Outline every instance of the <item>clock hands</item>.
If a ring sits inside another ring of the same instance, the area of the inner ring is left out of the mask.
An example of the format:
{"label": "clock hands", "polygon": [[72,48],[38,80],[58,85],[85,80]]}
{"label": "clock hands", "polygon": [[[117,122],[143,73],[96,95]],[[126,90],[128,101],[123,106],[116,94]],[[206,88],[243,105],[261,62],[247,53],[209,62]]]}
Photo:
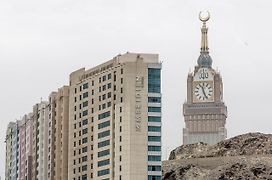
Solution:
{"label": "clock hands", "polygon": [[199,84],[199,85],[201,88],[202,92],[206,99],[208,99],[208,97],[205,92],[204,87]]}

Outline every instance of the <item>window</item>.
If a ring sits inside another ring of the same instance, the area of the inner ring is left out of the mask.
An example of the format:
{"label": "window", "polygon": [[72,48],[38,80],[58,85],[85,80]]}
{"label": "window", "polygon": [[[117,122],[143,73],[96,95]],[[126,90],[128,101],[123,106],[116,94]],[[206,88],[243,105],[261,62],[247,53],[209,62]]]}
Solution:
{"label": "window", "polygon": [[108,92],[108,98],[111,98],[111,92]]}
{"label": "window", "polygon": [[159,69],[149,68],[148,71],[148,92],[159,93],[161,92],[161,85],[160,81],[161,77],[161,70]]}
{"label": "window", "polygon": [[98,143],[98,148],[100,148],[106,146],[110,144],[110,141],[108,140],[103,141]]}
{"label": "window", "polygon": [[88,151],[87,145],[86,147],[83,147],[82,149],[82,153],[84,153]]}
{"label": "window", "polygon": [[87,89],[88,87],[88,83],[84,83],[86,84],[83,84],[83,89]]}
{"label": "window", "polygon": [[151,176],[153,175],[148,175],[148,180],[161,180],[161,176],[153,176],[155,175]]}
{"label": "window", "polygon": [[106,85],[102,85],[104,86],[102,88],[104,92],[106,89]]}
{"label": "window", "polygon": [[109,169],[106,169],[98,171],[98,176],[101,176],[106,175],[110,173],[110,170]]}
{"label": "window", "polygon": [[85,166],[82,166],[82,171],[87,171],[87,165],[83,165]]}
{"label": "window", "polygon": [[84,101],[86,102],[83,102],[83,107],[89,106],[88,105],[88,101]]}
{"label": "window", "polygon": [[102,96],[102,100],[105,100],[106,98],[106,94],[103,94]]}
{"label": "window", "polygon": [[107,107],[111,107],[111,102],[108,102],[107,105]]}
{"label": "window", "polygon": [[105,137],[110,135],[110,130],[105,131],[100,133],[98,133],[98,139],[101,138]]}
{"label": "window", "polygon": [[109,159],[105,159],[107,160],[98,161],[98,167],[104,166],[109,164],[110,162],[110,160]]}
{"label": "window", "polygon": [[100,120],[110,116],[110,111],[108,111],[104,113],[98,115],[98,120]]}
{"label": "window", "polygon": [[89,115],[88,114],[88,110],[84,110],[86,111],[83,111],[83,114],[82,112],[83,116]]}
{"label": "window", "polygon": [[151,132],[161,132],[161,127],[153,126],[148,126],[148,131]]}
{"label": "window", "polygon": [[161,122],[161,117],[157,116],[148,116],[148,122]]}
{"label": "window", "polygon": [[77,88],[75,88],[74,91],[75,95],[77,92]]}
{"label": "window", "polygon": [[82,180],[87,180],[87,174],[83,174],[85,175],[82,175]]}
{"label": "window", "polygon": [[161,142],[161,136],[148,136],[148,141],[150,141],[153,142],[151,141],[156,142]]}
{"label": "window", "polygon": [[89,97],[88,96],[88,92],[84,92],[83,94],[83,98]]}
{"label": "window", "polygon": [[86,136],[85,138],[82,139],[82,143],[84,144],[85,142],[86,144],[88,140]]}
{"label": "window", "polygon": [[148,146],[148,151],[161,151],[161,146]]}
{"label": "window", "polygon": [[123,78],[121,78],[121,84],[123,84]]}
{"label": "window", "polygon": [[110,121],[108,121],[98,124],[98,129],[99,129],[110,126]]}
{"label": "window", "polygon": [[82,158],[82,162],[86,162],[87,160],[87,156],[83,156]]}
{"label": "window", "polygon": [[110,150],[108,149],[103,151],[98,152],[98,157],[100,157],[105,156],[110,154]]}
{"label": "window", "polygon": [[111,79],[111,74],[108,74],[108,80]]}
{"label": "window", "polygon": [[148,161],[161,161],[161,156],[155,156],[149,155],[148,157]]}
{"label": "window", "polygon": [[151,103],[161,103],[161,97],[148,97],[148,102]]}
{"label": "window", "polygon": [[83,126],[88,124],[88,119],[84,119],[82,122],[82,124]]}
{"label": "window", "polygon": [[105,75],[102,77],[103,81],[106,81],[106,75]]}
{"label": "window", "polygon": [[108,83],[107,88],[110,89],[111,87],[111,83]]}
{"label": "window", "polygon": [[121,74],[123,74],[123,69],[121,69]]}
{"label": "window", "polygon": [[148,107],[148,112],[161,112],[161,107]]}
{"label": "window", "polygon": [[94,86],[94,80],[92,80],[92,86]]}
{"label": "window", "polygon": [[83,135],[88,133],[88,129],[86,128],[82,130],[82,133]]}

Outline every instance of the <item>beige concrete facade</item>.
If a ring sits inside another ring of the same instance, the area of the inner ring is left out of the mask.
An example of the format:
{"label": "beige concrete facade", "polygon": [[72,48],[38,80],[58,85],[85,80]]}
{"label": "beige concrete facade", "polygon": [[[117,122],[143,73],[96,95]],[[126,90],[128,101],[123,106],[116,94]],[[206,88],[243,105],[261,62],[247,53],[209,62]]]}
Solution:
{"label": "beige concrete facade", "polygon": [[[33,106],[33,111],[24,117],[22,121],[10,124],[7,131],[6,146],[7,151],[6,158],[6,176],[10,179],[15,180],[18,175],[20,179],[45,180],[85,180],[89,179],[102,180],[137,180],[141,179],[156,180],[161,179],[161,78],[161,65],[156,54],[143,54],[127,53],[115,57],[107,62],[88,70],[82,68],[70,74],[70,86],[64,86],[49,95],[48,101],[42,101]],[[16,161],[18,156],[22,161]]]}
{"label": "beige concrete facade", "polygon": [[[148,70],[149,66],[155,66],[160,70],[161,67],[156,54],[138,54],[128,53],[123,55],[119,55],[105,63],[88,70],[82,68],[70,74],[69,121],[69,152],[68,172],[69,180],[74,180],[79,178],[83,180],[88,179],[103,180],[101,179],[120,180],[140,180],[148,179],[148,165],[153,162],[148,162],[148,155],[153,153],[148,151],[148,76]],[[157,154],[160,160],[161,152],[153,152]],[[157,172],[157,180],[162,172]],[[156,128],[160,129],[161,124],[159,123]],[[162,162],[154,162],[159,166]],[[161,96],[159,92],[157,96]],[[159,133],[159,139],[161,134]]]}

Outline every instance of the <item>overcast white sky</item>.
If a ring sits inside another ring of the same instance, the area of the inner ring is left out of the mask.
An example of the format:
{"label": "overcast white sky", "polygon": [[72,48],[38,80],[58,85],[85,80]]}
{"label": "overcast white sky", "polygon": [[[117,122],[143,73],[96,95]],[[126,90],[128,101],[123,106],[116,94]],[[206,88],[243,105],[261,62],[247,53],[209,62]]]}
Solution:
{"label": "overcast white sky", "polygon": [[272,24],[271,17],[272,2],[267,0],[168,0],[43,0],[0,0],[0,79],[1,83],[0,104],[1,123],[0,130],[0,174],[4,178],[5,146],[4,139],[8,122],[19,118],[32,110],[32,106],[42,98],[46,99],[50,92],[67,83],[70,72],[82,67],[90,68],[112,58],[117,54],[127,52],[158,53],[163,63],[163,74],[162,78],[163,94],[163,159],[173,149],[182,144],[182,129],[184,125],[182,113],[182,106],[186,96],[186,80],[189,69],[193,69],[199,55],[201,22],[197,19],[200,10],[210,10],[211,18],[208,24],[210,53],[213,60],[213,68],[218,67],[223,77],[224,87],[224,98],[228,108],[229,116],[227,120],[228,137],[248,132],[256,131],[270,133],[272,126],[270,114],[271,114],[272,86],[271,80]]}

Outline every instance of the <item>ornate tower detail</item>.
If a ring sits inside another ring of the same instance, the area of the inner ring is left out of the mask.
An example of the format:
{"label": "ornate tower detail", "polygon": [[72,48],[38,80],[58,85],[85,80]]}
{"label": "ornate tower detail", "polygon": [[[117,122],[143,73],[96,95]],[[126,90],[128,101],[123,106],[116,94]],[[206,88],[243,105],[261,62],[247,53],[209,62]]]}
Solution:
{"label": "ornate tower detail", "polygon": [[215,71],[212,67],[212,59],[209,54],[208,41],[207,35],[208,29],[206,26],[206,22],[211,18],[209,12],[206,17],[202,17],[200,11],[199,18],[203,23],[201,30],[202,33],[200,55],[197,61],[198,65],[194,67],[194,72],[188,74],[187,83],[187,101],[183,105],[183,112],[185,123],[185,127],[183,130],[183,144],[188,144],[200,142],[204,142],[210,144],[214,144],[226,138],[227,134],[227,131],[225,127],[227,115],[227,108],[223,101],[223,85],[222,78],[219,72]]}

